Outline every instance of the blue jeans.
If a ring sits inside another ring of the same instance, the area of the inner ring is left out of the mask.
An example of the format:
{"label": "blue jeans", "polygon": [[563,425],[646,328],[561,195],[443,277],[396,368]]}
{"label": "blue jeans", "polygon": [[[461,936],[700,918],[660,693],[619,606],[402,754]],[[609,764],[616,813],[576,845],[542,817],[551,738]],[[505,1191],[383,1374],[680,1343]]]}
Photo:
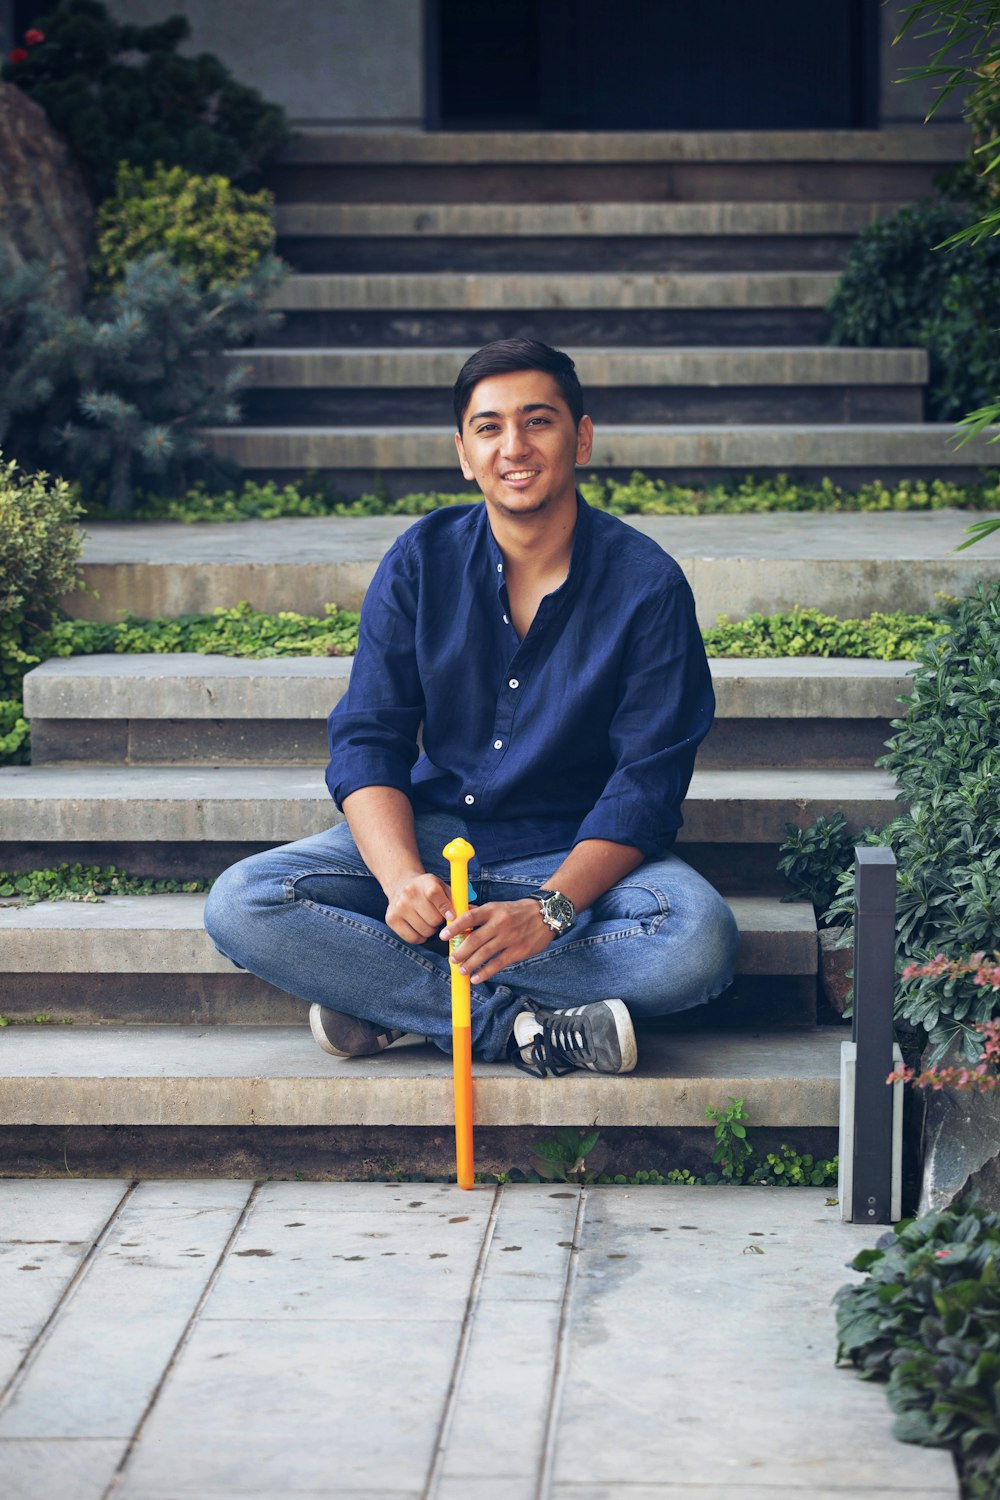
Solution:
{"label": "blue jeans", "polygon": [[[408,944],[385,925],[386,897],[362,860],[346,822],[319,834],[245,859],[223,872],[207,898],[204,923],[216,947],[238,966],[299,997],[390,1028],[424,1035],[447,1052],[451,1044],[450,968],[443,943]],[[503,1059],[514,1019],[528,997],[553,1010],[611,997],[624,999],[634,1019],[662,1016],[704,1003],[721,992],[731,980],[738,938],[732,911],[712,887],[676,855],[646,862],[579,914],[572,931],[556,937],[542,953],[506,968],[490,982],[472,986],[472,1044],[477,1057],[490,1061]],[[481,866],[474,858],[468,871],[479,903],[524,898],[545,882],[568,852],[558,849]],[[448,881],[445,843],[470,833],[453,818],[435,814],[416,817],[416,833],[425,868]]]}

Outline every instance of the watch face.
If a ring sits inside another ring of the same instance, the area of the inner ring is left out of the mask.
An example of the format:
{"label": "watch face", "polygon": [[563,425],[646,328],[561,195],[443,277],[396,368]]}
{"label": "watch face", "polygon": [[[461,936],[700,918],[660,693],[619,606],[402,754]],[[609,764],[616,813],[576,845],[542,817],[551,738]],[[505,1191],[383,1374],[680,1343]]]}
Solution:
{"label": "watch face", "polygon": [[573,925],[575,918],[575,909],[569,899],[557,892],[546,896],[543,900],[542,909],[545,920],[559,932],[566,930]]}

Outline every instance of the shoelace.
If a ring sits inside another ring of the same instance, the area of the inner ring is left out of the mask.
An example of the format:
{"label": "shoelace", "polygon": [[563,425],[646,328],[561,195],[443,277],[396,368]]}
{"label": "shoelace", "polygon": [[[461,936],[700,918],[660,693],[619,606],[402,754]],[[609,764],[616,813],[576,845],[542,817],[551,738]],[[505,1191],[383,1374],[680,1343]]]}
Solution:
{"label": "shoelace", "polygon": [[529,1059],[525,1060],[513,1035],[508,1046],[508,1055],[515,1066],[540,1078],[564,1076],[576,1068],[587,1066],[588,1052],[582,1027],[571,1018],[543,1019],[540,1031],[535,1035],[530,1045]]}

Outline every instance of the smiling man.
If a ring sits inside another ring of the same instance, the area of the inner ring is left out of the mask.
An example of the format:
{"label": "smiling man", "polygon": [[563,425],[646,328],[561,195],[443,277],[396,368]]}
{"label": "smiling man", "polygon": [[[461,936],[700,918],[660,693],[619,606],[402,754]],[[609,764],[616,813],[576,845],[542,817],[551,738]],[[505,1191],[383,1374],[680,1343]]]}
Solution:
{"label": "smiling man", "polygon": [[[309,1002],[313,1037],[338,1057],[372,1055],[410,1032],[450,1049],[450,961],[471,977],[473,1049],[484,1060],[505,1059],[542,1078],[579,1068],[624,1074],[637,1064],[634,1021],[701,1005],[726,988],[738,940],[731,912],[712,887],[672,852],[698,745],[711,725],[715,701],[690,589],[678,566],[657,544],[620,520],[586,505],[575,489],[575,470],[592,456],[593,429],[571,358],[536,341],[508,338],[489,345],[467,360],[454,387],[458,463],[485,503],[441,509],[415,523],[389,549],[366,596],[350,687],[330,716],[327,784],[346,821],[321,834],[243,861],[222,875],[207,900],[206,925],[217,946],[235,962]],[[476,848],[469,876],[478,899],[460,919],[451,908],[444,845],[461,835]],[[463,938],[449,961],[448,940]]]}

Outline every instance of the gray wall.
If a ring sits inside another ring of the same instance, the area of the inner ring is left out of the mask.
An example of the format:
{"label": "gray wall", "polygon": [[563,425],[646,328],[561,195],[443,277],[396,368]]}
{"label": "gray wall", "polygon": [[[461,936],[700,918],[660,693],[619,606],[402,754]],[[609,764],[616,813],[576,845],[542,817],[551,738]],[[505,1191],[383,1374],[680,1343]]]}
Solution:
{"label": "gray wall", "polygon": [[[936,81],[912,80],[899,81],[907,68],[928,63],[945,38],[920,39],[919,33],[927,30],[930,23],[926,20],[915,25],[898,44],[892,43],[910,7],[898,0],[880,7],[881,41],[879,107],[880,122],[883,126],[922,122],[933,103],[940,86]],[[960,120],[963,91],[956,89],[934,113],[932,123]]]}
{"label": "gray wall", "polygon": [[13,0],[0,0],[0,54],[5,54],[12,49],[15,44],[13,32]]}
{"label": "gray wall", "polygon": [[257,87],[268,100],[284,105],[292,124],[422,128],[424,121],[424,29],[423,0],[106,0],[109,11],[124,20],[144,25],[182,12],[192,25],[185,52],[214,52],[224,61],[238,81]]}

